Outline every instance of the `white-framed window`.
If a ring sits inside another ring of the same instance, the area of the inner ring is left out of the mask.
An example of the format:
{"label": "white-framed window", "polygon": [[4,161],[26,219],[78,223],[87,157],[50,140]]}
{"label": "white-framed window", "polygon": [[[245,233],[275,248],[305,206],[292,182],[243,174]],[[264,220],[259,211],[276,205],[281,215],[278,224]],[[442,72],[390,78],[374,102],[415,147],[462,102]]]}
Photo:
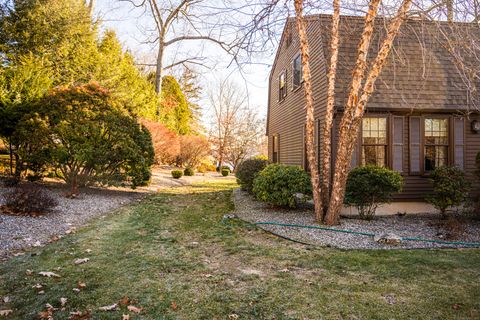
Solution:
{"label": "white-framed window", "polygon": [[287,93],[286,73],[286,72],[287,71],[282,71],[279,76],[279,99],[280,101],[284,99],[286,97]]}
{"label": "white-framed window", "polygon": [[294,90],[300,87],[303,81],[303,71],[301,58],[301,54],[299,52],[295,57],[292,62],[292,90]]}

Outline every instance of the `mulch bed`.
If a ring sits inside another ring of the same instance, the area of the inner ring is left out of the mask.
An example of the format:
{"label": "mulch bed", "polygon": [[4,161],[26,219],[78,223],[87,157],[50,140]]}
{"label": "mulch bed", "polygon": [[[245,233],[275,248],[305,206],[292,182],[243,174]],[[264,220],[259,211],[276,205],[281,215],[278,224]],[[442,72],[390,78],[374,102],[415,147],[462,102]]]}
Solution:
{"label": "mulch bed", "polygon": [[[392,233],[403,238],[419,238],[433,240],[455,242],[473,242],[480,243],[480,218],[461,216],[454,220],[444,221],[438,214],[426,213],[415,215],[377,217],[370,221],[352,218],[343,218],[340,225],[333,227],[337,229],[376,234]],[[462,244],[449,244],[418,241],[409,241],[403,240],[399,245],[391,245],[375,242],[374,237],[354,234],[316,229],[271,225],[257,225],[262,229],[293,240],[314,245],[334,247],[344,249],[404,249],[427,248],[455,248],[472,247]],[[290,224],[325,227],[315,223],[313,210],[304,208],[293,210],[274,208],[265,203],[256,200],[246,192],[236,189],[233,194],[236,211],[236,215],[240,218],[251,223],[264,222],[274,222],[284,224]]]}

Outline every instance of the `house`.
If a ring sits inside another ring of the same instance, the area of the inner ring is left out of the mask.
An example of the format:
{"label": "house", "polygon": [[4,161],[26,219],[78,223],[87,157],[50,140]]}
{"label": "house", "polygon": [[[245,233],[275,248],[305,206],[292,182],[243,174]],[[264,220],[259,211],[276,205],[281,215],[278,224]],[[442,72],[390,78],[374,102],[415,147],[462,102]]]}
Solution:
{"label": "house", "polygon": [[[479,99],[472,88],[467,88],[466,82],[439,35],[437,23],[414,20],[407,20],[401,29],[385,67],[375,86],[375,91],[368,104],[351,162],[352,167],[370,164],[388,167],[401,173],[404,178],[404,190],[395,196],[395,200],[404,202],[400,207],[414,210],[423,211],[427,208],[420,203],[432,189],[428,176],[434,168],[444,165],[455,165],[463,169],[473,184],[473,195],[478,195],[480,188],[479,179],[475,177],[475,156],[480,150],[480,116],[478,112]],[[267,123],[267,132],[269,144],[269,159],[274,162],[308,167],[305,153],[305,103],[302,79],[301,60],[299,42],[294,19],[287,20],[270,75]],[[313,15],[307,17],[307,34],[309,39],[315,116],[315,147],[317,154],[321,151],[319,142],[326,109],[326,95],[331,15]],[[333,129],[332,146],[334,154],[338,135],[338,128],[348,93],[359,40],[364,22],[363,17],[342,16],[340,24],[340,46],[336,88],[335,115]],[[385,32],[385,20],[377,19],[374,36],[370,48],[369,59],[375,56]],[[472,28],[470,24],[462,24],[461,30]]]}

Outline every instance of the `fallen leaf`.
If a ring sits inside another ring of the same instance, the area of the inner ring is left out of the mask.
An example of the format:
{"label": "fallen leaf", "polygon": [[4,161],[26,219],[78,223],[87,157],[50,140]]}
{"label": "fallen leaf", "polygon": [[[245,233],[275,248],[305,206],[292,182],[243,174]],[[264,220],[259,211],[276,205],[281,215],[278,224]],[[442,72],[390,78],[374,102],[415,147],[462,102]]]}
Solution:
{"label": "fallen leaf", "polygon": [[51,305],[52,304],[47,303],[46,302],[45,307],[49,310],[58,310]]}
{"label": "fallen leaf", "polygon": [[135,313],[139,313],[144,309],[142,308],[136,307],[132,305],[130,305],[127,307],[128,311],[130,311]]}
{"label": "fallen leaf", "polygon": [[74,288],[72,289],[74,292],[78,292],[76,293],[80,292],[80,289],[78,288]]}
{"label": "fallen leaf", "polygon": [[0,316],[5,316],[5,317],[12,313],[14,311],[10,309],[3,309],[5,310],[0,310]]}
{"label": "fallen leaf", "polygon": [[40,284],[38,283],[33,286],[32,287],[32,288],[39,289],[43,288],[44,287]]}
{"label": "fallen leaf", "polygon": [[396,299],[394,295],[392,294],[388,294],[384,296],[385,301],[389,304],[391,305],[396,304]]}
{"label": "fallen leaf", "polygon": [[26,270],[26,275],[28,275],[29,276],[33,274],[33,271],[29,269]]}
{"label": "fallen leaf", "polygon": [[239,318],[240,317],[236,314],[230,314],[229,316],[228,314],[228,319],[230,319],[235,320]]}
{"label": "fallen leaf", "polygon": [[16,252],[18,253],[14,253],[13,256],[15,257],[25,255],[25,253],[23,252]]}
{"label": "fallen leaf", "polygon": [[46,310],[48,311],[43,311],[39,312],[39,318],[42,319],[53,320],[53,312],[50,310]]}
{"label": "fallen leaf", "polygon": [[208,278],[212,277],[214,275],[210,274],[206,274],[205,277]]}
{"label": "fallen leaf", "polygon": [[42,272],[37,273],[42,276],[49,277],[53,277],[58,278],[61,276],[57,274],[52,272],[46,272],[42,271]]}
{"label": "fallen leaf", "polygon": [[88,310],[84,312],[78,311],[74,312],[70,312],[70,317],[67,319],[70,320],[84,320],[91,319],[91,312],[92,311]]}
{"label": "fallen leaf", "polygon": [[86,283],[80,282],[77,283],[77,288],[82,289],[86,288]]}
{"label": "fallen leaf", "polygon": [[87,258],[79,258],[81,259],[76,259],[74,262],[74,264],[79,265],[79,264],[83,264],[89,261],[91,259]]}
{"label": "fallen leaf", "polygon": [[90,253],[93,251],[90,249],[86,249],[85,251],[86,253]]}
{"label": "fallen leaf", "polygon": [[99,308],[100,311],[113,311],[117,309],[118,308],[118,304],[111,304],[113,305],[104,306]]}
{"label": "fallen leaf", "polygon": [[60,302],[62,307],[66,305],[65,304],[67,303],[67,298],[62,298],[64,297],[60,298]]}
{"label": "fallen leaf", "polygon": [[459,304],[453,304],[452,307],[455,311],[456,310],[460,309],[461,305]]}
{"label": "fallen leaf", "polygon": [[126,297],[124,297],[119,301],[119,305],[128,305],[130,303],[130,299],[129,298],[125,296]]}
{"label": "fallen leaf", "polygon": [[37,293],[40,295],[42,295],[46,292],[42,290]]}
{"label": "fallen leaf", "polygon": [[36,247],[40,247],[41,246],[41,242],[39,241],[37,241],[31,246]]}
{"label": "fallen leaf", "polygon": [[171,304],[172,311],[173,309],[174,311],[177,309],[177,305],[175,301],[172,301]]}
{"label": "fallen leaf", "polygon": [[3,302],[5,303],[9,303],[10,301],[10,297],[9,296],[5,296],[4,298],[3,296]]}
{"label": "fallen leaf", "polygon": [[127,314],[123,314],[122,316],[122,320],[130,320],[130,316]]}

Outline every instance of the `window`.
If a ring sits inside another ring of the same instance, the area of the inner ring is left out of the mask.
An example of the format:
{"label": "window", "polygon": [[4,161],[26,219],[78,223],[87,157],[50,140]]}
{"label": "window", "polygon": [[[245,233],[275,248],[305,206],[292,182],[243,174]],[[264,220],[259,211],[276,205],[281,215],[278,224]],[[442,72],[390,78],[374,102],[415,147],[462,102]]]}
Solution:
{"label": "window", "polygon": [[361,160],[362,166],[369,165],[373,165],[385,167],[387,162],[386,158],[387,150],[387,119],[383,117],[370,117],[362,119],[362,141]]}
{"label": "window", "polygon": [[278,135],[274,135],[272,139],[272,151],[273,149],[272,156],[272,162],[275,163],[279,162],[278,151],[279,147],[278,144]]}
{"label": "window", "polygon": [[448,118],[426,118],[424,121],[424,161],[425,171],[431,171],[438,167],[443,166],[448,164],[448,144],[449,140],[448,133]]}
{"label": "window", "polygon": [[292,90],[294,90],[299,87],[300,87],[303,80],[303,73],[301,59],[301,54],[297,54],[297,56],[293,59],[292,63],[293,79]]}
{"label": "window", "polygon": [[286,96],[287,95],[286,80],[286,71],[283,71],[279,76],[279,100],[283,100]]}

